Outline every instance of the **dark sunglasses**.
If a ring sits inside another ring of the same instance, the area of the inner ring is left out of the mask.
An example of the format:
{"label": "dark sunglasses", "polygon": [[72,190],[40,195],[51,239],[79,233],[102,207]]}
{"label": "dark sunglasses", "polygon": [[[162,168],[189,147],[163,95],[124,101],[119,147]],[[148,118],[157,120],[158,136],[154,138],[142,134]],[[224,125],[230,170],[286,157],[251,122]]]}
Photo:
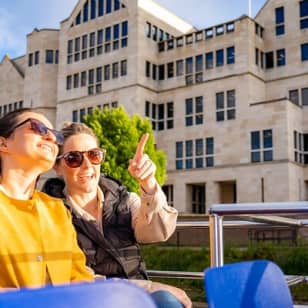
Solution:
{"label": "dark sunglasses", "polygon": [[97,165],[101,164],[104,160],[105,159],[106,151],[105,149],[96,148],[85,151],[71,151],[64,154],[58,156],[56,160],[64,159],[67,166],[71,168],[76,168],[81,166],[84,160],[84,156],[86,153],[87,158],[93,165]]}
{"label": "dark sunglasses", "polygon": [[28,122],[30,122],[31,128],[32,131],[37,134],[41,136],[45,136],[48,134],[48,130],[49,131],[53,134],[56,139],[56,143],[59,145],[63,145],[64,139],[62,133],[56,130],[46,127],[43,123],[36,119],[30,118],[23,121],[12,128],[12,132],[17,128]]}

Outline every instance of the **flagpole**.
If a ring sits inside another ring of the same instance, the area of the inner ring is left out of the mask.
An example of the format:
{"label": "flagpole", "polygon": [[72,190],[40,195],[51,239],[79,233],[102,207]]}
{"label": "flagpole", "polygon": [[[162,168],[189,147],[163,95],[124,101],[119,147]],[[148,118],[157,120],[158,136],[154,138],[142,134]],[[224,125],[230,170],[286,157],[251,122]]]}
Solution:
{"label": "flagpole", "polygon": [[252,17],[252,7],[251,0],[248,0],[248,15],[251,19]]}

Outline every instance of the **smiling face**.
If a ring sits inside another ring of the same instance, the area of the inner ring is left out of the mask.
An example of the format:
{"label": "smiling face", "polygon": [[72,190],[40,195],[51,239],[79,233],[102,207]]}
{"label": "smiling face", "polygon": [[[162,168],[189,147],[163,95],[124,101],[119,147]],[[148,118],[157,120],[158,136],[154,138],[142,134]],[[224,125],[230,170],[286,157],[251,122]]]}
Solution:
{"label": "smiling face", "polygon": [[[58,152],[58,148],[55,137],[48,129],[46,135],[41,135],[34,131],[31,126],[31,122],[25,120],[33,119],[45,125],[47,128],[52,129],[51,123],[41,114],[33,112],[24,112],[17,117],[15,126],[17,126],[12,132],[8,138],[3,138],[2,136],[4,145],[1,146],[1,156],[3,160],[2,164],[7,164],[10,166],[22,166],[23,169],[29,169],[34,167],[42,172],[44,172],[52,168]],[[24,122],[21,126],[17,125]]]}
{"label": "smiling face", "polygon": [[[71,194],[96,193],[100,174],[100,165],[95,165],[90,162],[85,153],[84,158],[82,163],[80,167],[74,168],[68,167],[63,158],[56,164],[55,168],[58,174],[63,177],[66,184],[66,187],[70,195]],[[65,140],[62,153],[64,154],[71,151],[78,151],[82,152],[90,150],[98,147],[97,140],[92,136],[88,134],[84,133],[80,133],[72,136]]]}

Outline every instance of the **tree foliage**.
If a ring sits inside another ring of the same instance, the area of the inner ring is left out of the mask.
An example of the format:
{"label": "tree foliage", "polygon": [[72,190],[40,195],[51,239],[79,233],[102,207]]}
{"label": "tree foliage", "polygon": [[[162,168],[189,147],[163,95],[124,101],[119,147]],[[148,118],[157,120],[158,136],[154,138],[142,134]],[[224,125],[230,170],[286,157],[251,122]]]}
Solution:
{"label": "tree foliage", "polygon": [[139,186],[137,181],[131,177],[128,171],[128,166],[129,160],[133,158],[139,141],[141,137],[145,132],[149,133],[149,137],[144,151],[157,166],[156,174],[156,178],[159,184],[163,185],[166,175],[166,154],[161,150],[156,150],[154,137],[151,124],[148,119],[143,118],[136,114],[130,117],[123,107],[110,109],[106,108],[102,111],[98,109],[94,109],[93,113],[84,117],[85,124],[92,128],[99,140],[100,147],[107,149],[107,153],[105,161],[102,165],[102,172],[119,180],[125,184],[129,191],[139,192]]}

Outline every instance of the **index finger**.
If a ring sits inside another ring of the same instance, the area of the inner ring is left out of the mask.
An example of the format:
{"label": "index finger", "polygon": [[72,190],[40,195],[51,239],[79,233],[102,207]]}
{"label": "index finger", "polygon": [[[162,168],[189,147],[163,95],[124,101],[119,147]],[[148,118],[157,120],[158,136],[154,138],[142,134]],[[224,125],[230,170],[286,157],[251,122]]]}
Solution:
{"label": "index finger", "polygon": [[135,153],[134,158],[140,158],[143,154],[144,149],[147,141],[149,137],[149,134],[147,133],[145,133],[141,138],[139,142]]}

